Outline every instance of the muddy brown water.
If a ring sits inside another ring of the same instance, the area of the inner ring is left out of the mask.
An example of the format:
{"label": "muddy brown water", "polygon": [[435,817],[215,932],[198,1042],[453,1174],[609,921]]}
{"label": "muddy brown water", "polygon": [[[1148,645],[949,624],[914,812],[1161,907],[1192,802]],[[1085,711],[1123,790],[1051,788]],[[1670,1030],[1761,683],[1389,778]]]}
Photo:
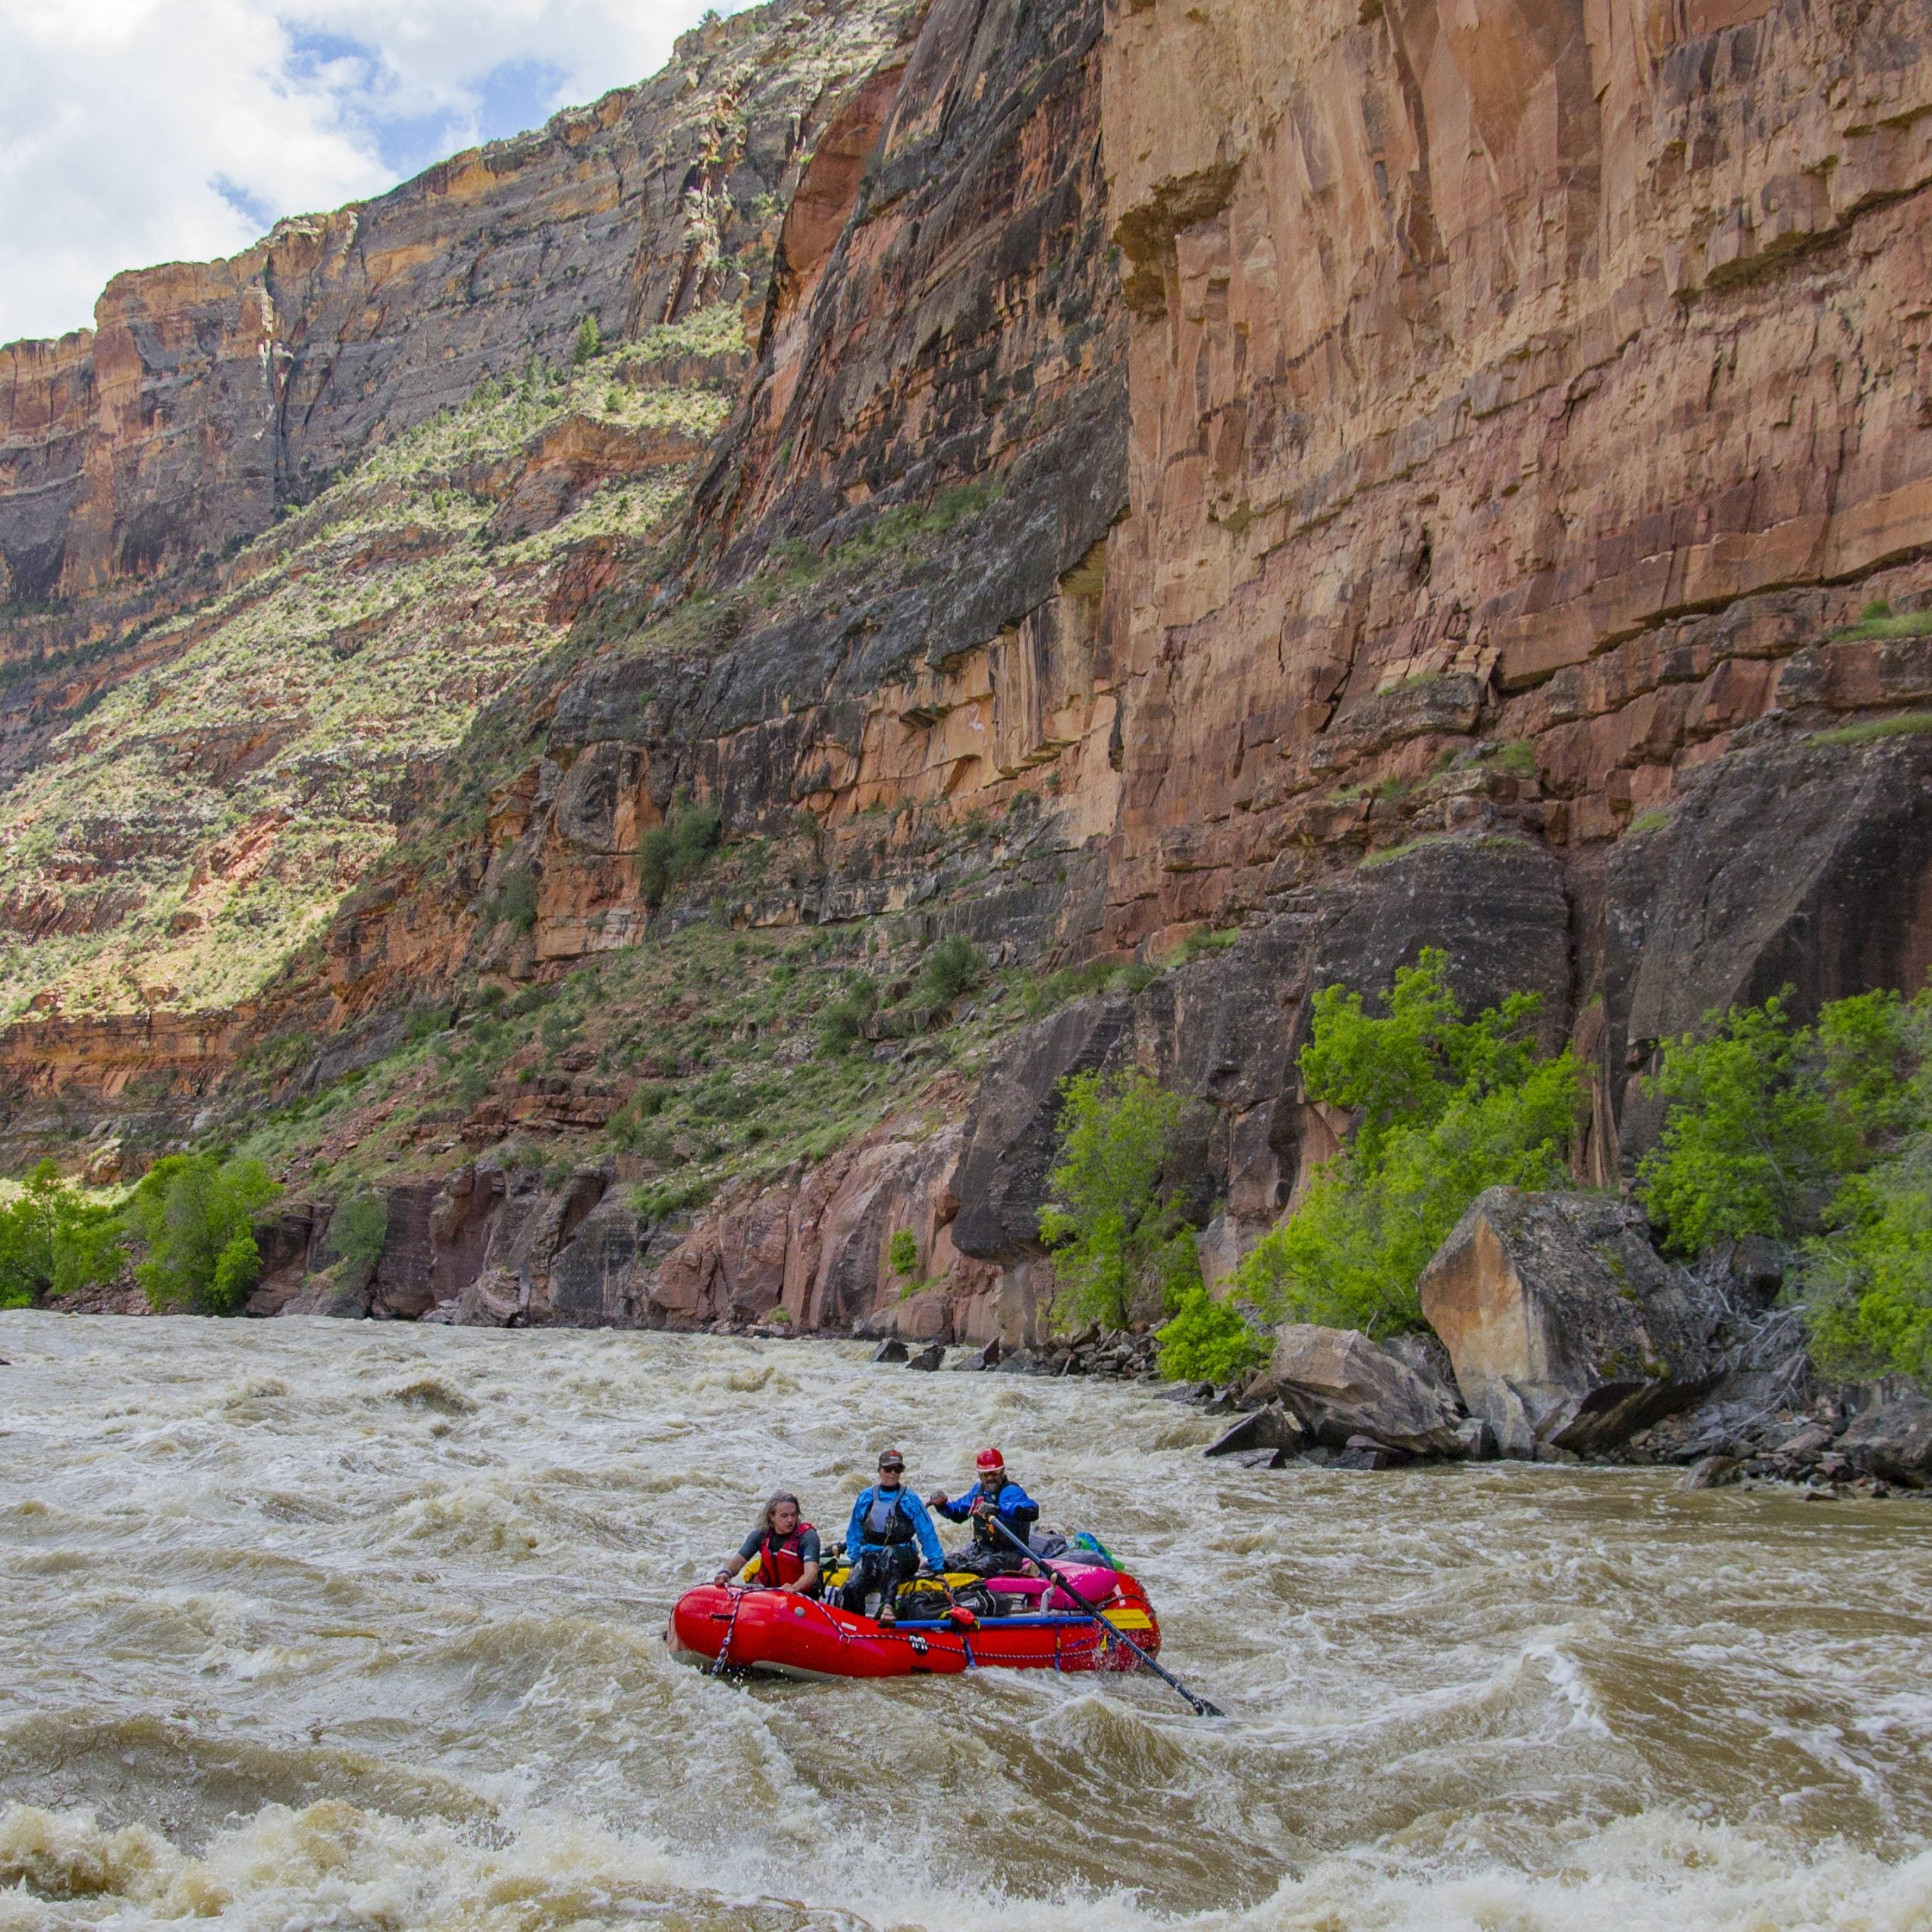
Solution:
{"label": "muddy brown water", "polygon": [[[0,1315],[0,1928],[147,1925],[194,1915],[245,1928],[663,1927],[684,1932],[1088,1928],[1764,1928],[1932,1927],[1932,1503],[1807,1503],[1779,1494],[1685,1494],[1654,1473],[1492,1466],[1388,1475],[1231,1471],[1200,1457],[1213,1424],[1141,1389],[871,1368],[860,1348],[605,1333],[489,1333],[341,1324],[159,1321]],[[899,1444],[918,1487],[959,1487],[988,1439],[1044,1500],[1049,1522],[1097,1529],[1149,1586],[1164,1620],[1166,1660],[1231,1713],[1204,1722],[1155,1682],[1003,1672],[879,1684],[717,1681],[669,1659],[660,1632],[678,1589],[718,1563],[771,1486],[797,1487],[820,1525],[837,1528],[878,1446]]]}

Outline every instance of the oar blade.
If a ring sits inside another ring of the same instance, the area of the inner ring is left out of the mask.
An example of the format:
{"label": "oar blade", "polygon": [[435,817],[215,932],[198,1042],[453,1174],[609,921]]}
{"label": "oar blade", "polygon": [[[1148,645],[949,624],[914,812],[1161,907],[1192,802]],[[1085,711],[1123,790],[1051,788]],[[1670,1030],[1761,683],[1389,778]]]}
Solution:
{"label": "oar blade", "polygon": [[1145,1667],[1177,1692],[1199,1715],[1222,1717],[1226,1714],[1195,1693],[1121,1632],[1051,1563],[1034,1552],[995,1517],[990,1519],[991,1527],[1075,1602],[1084,1607],[1088,1614],[1106,1635],[1106,1638],[1127,1651]]}

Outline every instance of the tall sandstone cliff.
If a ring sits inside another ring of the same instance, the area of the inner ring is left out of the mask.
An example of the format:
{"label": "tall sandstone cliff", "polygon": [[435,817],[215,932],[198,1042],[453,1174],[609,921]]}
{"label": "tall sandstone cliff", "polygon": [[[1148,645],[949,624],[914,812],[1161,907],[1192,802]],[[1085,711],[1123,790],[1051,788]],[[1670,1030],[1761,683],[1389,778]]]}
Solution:
{"label": "tall sandstone cliff", "polygon": [[528,355],[561,361],[586,314],[613,337],[675,318],[721,294],[745,298],[769,261],[771,222],[845,97],[896,39],[900,9],[852,4],[786,6],[693,32],[655,80],[558,115],[542,131],[459,155],[381,198],[325,215],[284,220],[255,248],[225,262],[173,265],[116,276],[101,298],[94,330],[0,351],[0,600],[75,599],[161,575],[262,530],[283,505],[306,500],[374,445],[464,399],[481,378],[512,372]]}
{"label": "tall sandstone cliff", "polygon": [[[1596,1077],[1586,1176],[1610,1180],[1654,1131],[1638,1082],[1655,1043],[1727,1000],[1917,983],[1931,964],[1932,399],[1932,35],[1912,8],[1737,0],[1503,5],[933,0],[915,15],[781,7],[713,30],[655,82],[341,217],[284,226],[242,263],[117,281],[95,337],[15,349],[0,537],[17,595],[60,600],[15,623],[17,654],[118,636],[134,595],[200,595],[195,560],[532,349],[557,358],[583,312],[629,337],[720,298],[744,307],[747,361],[670,540],[611,550],[566,611],[571,632],[425,785],[395,858],[374,869],[238,1029],[368,1029],[426,994],[558,976],[677,927],[648,896],[637,854],[682,795],[715,801],[728,837],[777,855],[711,909],[742,929],[969,934],[1004,959],[1167,958],[1190,932],[1240,928],[1229,948],[1009,1034],[983,1071],[937,1089],[944,1135],[886,1124],[830,1160],[724,1198],[675,1245],[601,1235],[592,1286],[549,1286],[591,1196],[551,1216],[552,1248],[509,1266],[464,1233],[473,1308],[698,1318],[784,1302],[795,1320],[841,1323],[892,1304],[880,1256],[897,1224],[955,1290],[907,1318],[1010,1334],[1032,1318],[1054,1081],[1069,1069],[1139,1060],[1210,1102],[1198,1191],[1227,1204],[1214,1239],[1236,1254],[1336,1143],[1293,1076],[1312,990],[1334,980],[1375,989],[1423,943],[1447,945],[1469,997],[1531,986]],[[127,1076],[125,1026],[96,1078],[86,1028],[47,1021],[8,1036],[18,1123],[65,1090],[98,1113]],[[481,1182],[427,1172],[424,1226],[469,1228]],[[232,1043],[206,1025],[168,1066],[205,1097]],[[521,940],[478,912],[527,878],[535,911]]]}

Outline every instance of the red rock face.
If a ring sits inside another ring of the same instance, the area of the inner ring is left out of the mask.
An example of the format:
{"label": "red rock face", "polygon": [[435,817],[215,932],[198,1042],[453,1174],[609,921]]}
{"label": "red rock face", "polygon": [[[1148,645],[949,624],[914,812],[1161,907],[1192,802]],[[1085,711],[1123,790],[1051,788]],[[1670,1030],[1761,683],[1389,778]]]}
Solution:
{"label": "red rock face", "polygon": [[[1752,600],[1792,585],[1844,583],[1913,556],[1932,533],[1922,285],[1927,268],[1932,51],[1917,10],[1689,5],[1260,7],[1157,0],[1111,14],[1105,92],[1109,195],[1134,316],[1127,786],[1109,916],[1120,940],[1252,903],[1289,841],[1333,835],[1300,800],[1377,753],[1376,774],[1414,778],[1387,748],[1470,731],[1532,739],[1543,774],[1574,805],[1535,828],[1575,843],[1604,838],[1771,703],[1780,608]],[[1421,679],[1467,679],[1469,717],[1390,718],[1389,703]],[[1735,610],[1758,638],[1728,650],[1697,614]]]}
{"label": "red rock face", "polygon": [[[565,668],[528,702],[543,745],[492,771],[486,833],[408,872],[379,868],[339,909],[317,977],[277,995],[334,1026],[466,977],[551,975],[644,929],[638,848],[681,792],[718,804],[728,835],[795,842],[732,918],[758,925],[931,912],[1011,957],[1164,952],[1187,929],[1247,921],[1241,948],[1121,1008],[1095,1056],[1137,1057],[1218,1108],[1212,1173],[1237,1250],[1337,1142],[1292,1091],[1309,992],[1333,980],[1373,989],[1423,943],[1450,945],[1475,997],[1532,985],[1595,1075],[1588,1177],[1607,1182],[1646,1129],[1635,1085],[1652,1043],[1724,1000],[1914,980],[1932,958],[1932,737],[1850,743],[1807,731],[1932,700],[1932,625],[1859,626],[1868,602],[1932,609],[1932,38],[1915,9],[1744,0],[1159,0],[937,1],[915,18],[856,8],[771,16],[756,60],[737,23],[709,30],[660,80],[344,214],[284,228],[238,262],[117,281],[94,334],[7,352],[0,539],[14,598],[81,590],[111,614],[174,568],[537,346],[555,360],[586,310],[610,333],[684,312],[699,294],[742,295],[758,352],[669,565],[588,545],[554,588],[554,611],[582,620]],[[1050,1097],[1028,1088],[998,1118],[990,1080],[955,1168],[885,1134],[715,1214],[646,1271],[601,1199],[572,1272],[488,1278],[495,1315],[614,1313],[691,1322],[782,1306],[804,1324],[899,1318],[877,1259],[894,1228],[914,1227],[952,1295],[903,1315],[913,1332],[1023,1333]],[[691,458],[574,420],[501,474],[469,476],[509,538],[609,477]],[[939,906],[915,829],[1013,812],[973,888]],[[593,1131],[622,1096],[564,1081],[518,1118]],[[535,883],[528,943],[479,929],[478,905],[512,872]],[[262,750],[241,738],[180,748],[217,785]],[[46,1032],[16,1059],[43,1086],[74,1056]],[[14,924],[93,915],[43,896],[0,907]]]}
{"label": "red rock face", "polygon": [[265,527],[280,503],[306,500],[370,446],[466,398],[481,379],[515,371],[530,355],[560,363],[586,314],[611,338],[682,315],[705,301],[761,289],[782,207],[851,81],[869,71],[897,35],[897,8],[861,2],[829,11],[796,6],[694,31],[654,80],[556,116],[543,131],[454,157],[384,197],[323,217],[283,221],[256,248],[225,263],[171,265],[115,277],[100,301],[94,331],[0,349],[0,602],[76,597],[171,570]]}

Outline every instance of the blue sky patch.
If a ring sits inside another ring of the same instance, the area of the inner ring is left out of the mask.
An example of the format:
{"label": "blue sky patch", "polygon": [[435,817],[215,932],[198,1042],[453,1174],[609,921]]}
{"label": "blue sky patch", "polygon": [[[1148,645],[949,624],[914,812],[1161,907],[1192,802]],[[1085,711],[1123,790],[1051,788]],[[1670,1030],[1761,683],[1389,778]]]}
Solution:
{"label": "blue sky patch", "polygon": [[221,198],[260,233],[265,233],[285,211],[278,210],[269,202],[225,174],[218,174],[210,178],[209,185]]}

